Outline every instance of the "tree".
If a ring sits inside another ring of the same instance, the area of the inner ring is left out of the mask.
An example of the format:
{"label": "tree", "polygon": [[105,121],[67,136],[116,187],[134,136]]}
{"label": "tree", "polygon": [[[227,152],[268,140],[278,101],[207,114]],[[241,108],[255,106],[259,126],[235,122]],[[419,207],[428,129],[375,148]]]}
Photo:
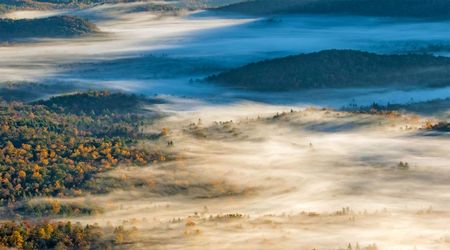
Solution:
{"label": "tree", "polygon": [[19,248],[23,248],[24,240],[20,232],[16,230],[12,233],[11,238],[11,244],[15,247]]}

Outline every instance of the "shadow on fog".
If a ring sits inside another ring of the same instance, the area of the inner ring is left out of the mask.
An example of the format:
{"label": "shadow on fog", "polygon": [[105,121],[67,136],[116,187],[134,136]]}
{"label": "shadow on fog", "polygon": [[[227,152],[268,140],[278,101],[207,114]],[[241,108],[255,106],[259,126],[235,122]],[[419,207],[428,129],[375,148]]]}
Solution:
{"label": "shadow on fog", "polygon": [[[29,75],[40,82],[61,82],[86,88],[104,87],[151,95],[155,94],[194,98],[213,103],[228,102],[242,99],[280,104],[310,104],[340,107],[353,103],[367,105],[374,102],[383,103],[403,103],[448,97],[450,88],[395,90],[377,89],[369,90],[365,89],[300,91],[293,93],[260,93],[241,91],[203,83],[192,83],[190,79],[201,79],[205,76],[247,63],[271,58],[326,49],[347,48],[385,53],[406,50],[413,44],[417,47],[438,43],[442,44],[449,43],[448,30],[449,22],[398,22],[393,19],[385,19],[360,17],[306,16],[279,16],[271,18],[250,19],[237,16],[217,16],[215,12],[203,11],[184,16],[149,18],[141,13],[125,15],[116,20],[99,21],[98,25],[114,33],[110,40],[93,40],[69,41],[52,46],[51,41],[40,47],[26,46],[22,48],[25,52],[17,54],[17,48],[12,48],[14,54],[5,47],[2,51],[3,57],[0,61],[0,71],[14,78]],[[93,9],[91,13],[101,15],[114,14],[117,9],[107,6]],[[380,48],[379,44],[386,44]]]}
{"label": "shadow on fog", "polygon": [[[132,46],[143,49],[132,52],[124,52],[123,56],[132,57],[126,59],[104,58],[105,62],[94,63],[89,70],[89,64],[82,64],[81,70],[82,76],[88,78],[95,74],[98,79],[104,74],[107,79],[109,73],[115,78],[149,78],[158,79],[152,75],[162,75],[166,78],[193,75],[203,75],[255,61],[300,53],[305,53],[327,49],[357,49],[369,51],[387,53],[399,50],[403,46],[408,47],[410,42],[419,47],[438,42],[449,43],[448,30],[449,22],[421,22],[417,23],[401,22],[391,19],[359,17],[309,16],[282,16],[271,18],[250,19],[237,16],[216,16],[214,12],[205,11],[178,18],[182,20],[155,20],[138,28],[135,24],[140,21],[131,15],[129,24],[124,26],[118,22],[123,28],[140,30],[144,32],[151,32],[151,28],[156,27],[160,30],[181,29],[157,40],[142,39],[138,37],[126,37],[134,43],[118,46]],[[232,20],[229,25],[222,27],[201,27],[186,33],[180,28],[191,25],[195,26],[216,20]],[[67,72],[79,75],[76,68]],[[390,45],[381,48],[377,45],[381,43]],[[99,69],[103,74],[96,74]]]}

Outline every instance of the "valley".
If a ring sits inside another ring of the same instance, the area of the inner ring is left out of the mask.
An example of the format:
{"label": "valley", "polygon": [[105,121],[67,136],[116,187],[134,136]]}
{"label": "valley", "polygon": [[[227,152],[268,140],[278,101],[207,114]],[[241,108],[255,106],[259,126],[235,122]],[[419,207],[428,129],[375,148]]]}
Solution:
{"label": "valley", "polygon": [[407,6],[400,0],[383,0],[375,9],[369,1],[348,7],[352,0],[281,0],[276,2],[263,0],[87,1],[3,1],[0,6],[0,162],[0,248],[11,249],[337,249],[448,249],[450,242],[447,221],[449,217],[449,189],[450,49],[449,22],[446,11],[450,6],[446,1],[419,2],[414,0]]}

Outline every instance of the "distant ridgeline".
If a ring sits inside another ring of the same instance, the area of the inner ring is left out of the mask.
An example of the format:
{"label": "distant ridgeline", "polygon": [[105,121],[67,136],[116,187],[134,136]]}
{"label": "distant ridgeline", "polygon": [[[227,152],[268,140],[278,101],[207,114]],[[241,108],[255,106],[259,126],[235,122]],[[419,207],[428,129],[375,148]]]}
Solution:
{"label": "distant ridgeline", "polygon": [[42,0],[1,0],[0,3],[0,14],[5,13],[10,11],[21,10],[34,10],[39,9],[43,10],[48,9],[52,9],[60,7],[74,7],[78,5],[79,4],[76,4],[74,6],[75,0],[71,1],[61,1],[55,0],[57,1],[48,0],[50,1]]}
{"label": "distant ridgeline", "polygon": [[97,115],[102,115],[110,113],[116,113],[120,114],[130,112],[139,112],[143,106],[151,104],[160,103],[160,101],[146,98],[147,97],[120,93],[111,93],[107,91],[90,91],[86,92],[69,95],[64,95],[52,97],[47,100],[41,100],[34,103],[33,104],[48,106],[46,107],[54,112],[58,112],[78,115],[95,113]]}
{"label": "distant ridgeline", "polygon": [[402,17],[415,18],[438,19],[450,19],[450,0],[275,0],[252,0],[244,2],[230,5],[216,9],[220,11],[232,12],[244,14],[255,15],[288,14],[320,14],[343,15],[378,16],[387,17]]}
{"label": "distant ridgeline", "polygon": [[304,89],[327,88],[379,87],[412,87],[416,86],[429,87],[450,86],[450,58],[427,55],[410,54],[406,55],[382,55],[352,50],[327,50],[319,52],[286,57],[254,63],[206,78],[206,81],[244,89],[263,91],[282,91]]}
{"label": "distant ridgeline", "polygon": [[75,6],[85,4],[93,4],[109,2],[124,2],[128,0],[2,0],[1,3],[4,6],[8,7],[31,8],[39,8],[60,7],[70,5]]}
{"label": "distant ridgeline", "polygon": [[56,38],[80,36],[99,32],[99,29],[92,23],[79,17],[67,16],[54,16],[50,17],[37,19],[21,19],[17,20],[11,19],[0,19],[0,40],[11,40],[31,38]]}
{"label": "distant ridgeline", "polygon": [[15,10],[20,10],[39,9],[43,10],[47,9],[70,8],[84,7],[88,7],[99,4],[110,3],[118,3],[135,2],[139,2],[142,0],[0,0],[0,13],[5,12],[4,10],[12,11]]}

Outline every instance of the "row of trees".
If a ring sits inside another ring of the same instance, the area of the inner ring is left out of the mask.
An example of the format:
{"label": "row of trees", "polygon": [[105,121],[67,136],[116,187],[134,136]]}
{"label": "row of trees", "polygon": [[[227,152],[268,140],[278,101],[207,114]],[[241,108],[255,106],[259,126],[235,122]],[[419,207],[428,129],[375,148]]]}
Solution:
{"label": "row of trees", "polygon": [[83,203],[77,203],[61,202],[56,199],[52,200],[34,201],[29,201],[25,202],[13,208],[12,213],[19,214],[28,217],[32,217],[34,218],[39,217],[72,216],[93,215],[101,213],[104,211],[102,208],[90,203],[87,204]]}
{"label": "row of trees", "polygon": [[114,228],[102,228],[96,225],[89,225],[83,226],[79,223],[73,224],[70,222],[62,222],[54,223],[46,222],[36,223],[23,222],[19,223],[13,222],[8,222],[0,225],[0,246],[21,249],[55,249],[59,250],[66,249],[111,249],[113,245],[122,244],[128,238],[130,231],[126,230],[121,226]]}

